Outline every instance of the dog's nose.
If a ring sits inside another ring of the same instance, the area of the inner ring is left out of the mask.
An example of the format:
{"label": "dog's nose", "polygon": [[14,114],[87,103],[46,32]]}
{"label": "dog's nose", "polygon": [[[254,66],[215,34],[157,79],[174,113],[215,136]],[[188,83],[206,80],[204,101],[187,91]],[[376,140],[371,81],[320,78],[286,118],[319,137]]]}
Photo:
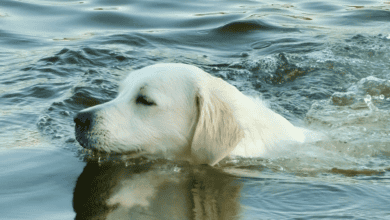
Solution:
{"label": "dog's nose", "polygon": [[78,127],[79,126],[85,127],[86,130],[88,130],[91,125],[92,121],[94,116],[93,117],[93,112],[78,112],[74,118],[74,121]]}

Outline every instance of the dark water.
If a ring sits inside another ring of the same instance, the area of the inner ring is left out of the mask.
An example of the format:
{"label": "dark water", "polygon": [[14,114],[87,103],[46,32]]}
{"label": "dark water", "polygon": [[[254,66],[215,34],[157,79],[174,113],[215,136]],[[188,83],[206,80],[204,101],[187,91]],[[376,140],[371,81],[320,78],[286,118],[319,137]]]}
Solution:
{"label": "dark water", "polygon": [[[227,217],[246,219],[390,219],[390,1],[190,1],[152,1],[98,0],[92,1],[54,0],[1,0],[0,5],[0,187],[0,207],[1,219],[73,219],[76,215],[72,206],[73,195],[78,202],[75,206],[77,213],[88,215],[99,213],[103,219],[119,219],[127,214],[136,219],[167,219],[200,218],[211,206],[223,211]],[[118,83],[132,70],[159,62],[177,62],[195,65],[214,75],[219,76],[246,94],[258,95],[268,102],[271,108],[299,126],[319,131],[326,136],[325,140],[303,145],[299,148],[271,158],[256,158],[226,161],[213,169],[159,161],[127,164],[119,163],[107,163],[100,166],[94,162],[86,164],[82,150],[74,138],[73,115],[81,109],[111,100],[115,97]],[[85,176],[107,183],[103,188]],[[204,202],[202,208],[192,204],[197,199]],[[120,204],[114,212],[109,210],[110,204]],[[80,175],[79,190],[72,194]],[[89,204],[95,199],[106,202]],[[88,204],[99,209],[90,210]],[[108,189],[99,192],[92,189]]]}

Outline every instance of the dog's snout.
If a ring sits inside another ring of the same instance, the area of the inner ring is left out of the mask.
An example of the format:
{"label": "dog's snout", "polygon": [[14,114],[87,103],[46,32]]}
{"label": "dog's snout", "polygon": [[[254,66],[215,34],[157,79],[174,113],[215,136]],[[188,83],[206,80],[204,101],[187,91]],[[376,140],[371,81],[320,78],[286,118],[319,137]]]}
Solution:
{"label": "dog's snout", "polygon": [[90,127],[93,120],[94,116],[93,112],[79,112],[79,114],[78,112],[74,118],[74,122],[75,122],[77,126],[81,126],[86,128],[87,131]]}

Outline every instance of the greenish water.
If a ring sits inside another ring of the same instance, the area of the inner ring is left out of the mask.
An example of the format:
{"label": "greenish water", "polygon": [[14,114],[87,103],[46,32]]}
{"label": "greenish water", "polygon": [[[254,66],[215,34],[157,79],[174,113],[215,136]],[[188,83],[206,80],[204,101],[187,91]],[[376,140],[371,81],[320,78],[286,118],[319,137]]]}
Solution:
{"label": "greenish water", "polygon": [[[139,213],[150,205],[145,219],[194,218],[194,213],[202,213],[201,209],[195,209],[190,201],[196,201],[193,192],[203,195],[210,194],[211,198],[225,198],[218,203],[233,209],[220,209],[242,219],[390,219],[390,128],[389,124],[390,90],[390,2],[382,1],[190,1],[118,1],[96,0],[90,1],[2,0],[0,4],[0,180],[0,212],[4,219],[74,219],[77,213],[83,213],[87,216],[99,213],[106,219],[118,219],[121,215]],[[119,82],[132,70],[160,62],[172,62],[192,64],[231,83],[244,93],[261,96],[273,109],[296,125],[321,132],[327,139],[313,143],[306,143],[296,149],[290,149],[269,158],[236,159],[219,164],[214,170],[161,161],[128,164],[107,162],[100,166],[94,162],[87,163],[81,147],[74,139],[73,116],[82,109],[111,100],[116,96]],[[106,210],[108,204],[116,202],[121,206],[114,212],[100,212],[89,208],[88,198],[98,198],[107,203],[98,203],[100,210]],[[110,187],[102,188],[80,177],[96,178]],[[80,176],[78,184],[84,193],[72,193]],[[180,212],[175,214],[176,200],[181,201]],[[74,211],[71,203],[74,198],[80,201]],[[105,189],[108,191],[87,191],[85,185],[90,189]],[[146,194],[135,194],[146,187]],[[120,178],[112,173],[127,174]],[[165,204],[157,202],[162,198],[166,198]],[[123,197],[118,197],[115,192],[123,192]],[[232,192],[229,197],[220,191]],[[208,201],[204,195],[200,201]],[[163,186],[170,190],[161,191]]]}

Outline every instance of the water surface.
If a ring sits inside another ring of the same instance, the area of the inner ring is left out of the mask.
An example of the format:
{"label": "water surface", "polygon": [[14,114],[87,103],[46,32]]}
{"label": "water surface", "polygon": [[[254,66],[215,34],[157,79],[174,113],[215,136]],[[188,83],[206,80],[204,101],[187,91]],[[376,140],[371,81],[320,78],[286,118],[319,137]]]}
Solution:
{"label": "water surface", "polygon": [[[390,129],[389,125],[390,89],[390,2],[386,1],[217,1],[122,1],[96,0],[92,1],[2,0],[0,10],[0,152],[1,157],[0,210],[5,219],[73,219],[76,215],[72,206],[73,190],[79,177],[104,173],[94,161],[86,163],[85,154],[74,138],[73,115],[81,109],[109,101],[116,96],[119,82],[131,71],[155,63],[170,62],[191,64],[225,80],[247,94],[262,97],[270,107],[296,125],[317,131],[325,135],[326,139],[285,151],[272,157],[228,160],[216,166],[216,170],[158,161],[130,165],[107,162],[106,166],[134,177],[131,182],[126,178],[112,182],[108,177],[103,180],[116,186],[139,187],[146,184],[153,193],[127,207],[144,207],[151,204],[150,219],[155,218],[161,207],[170,209],[173,199],[164,206],[151,199],[162,195],[159,190],[165,181],[178,191],[169,191],[186,202],[187,185],[203,196],[195,182],[204,183],[206,191],[216,198],[226,198],[216,192],[222,189],[233,192],[224,203],[236,208],[231,212],[223,212],[244,219],[390,219]],[[135,201],[130,190],[126,197],[118,197],[114,194],[88,194],[112,202]],[[182,207],[182,216],[194,216],[190,205]],[[216,186],[211,178],[215,174],[224,183]],[[88,195],[77,195],[78,201],[84,201]],[[86,211],[85,207],[75,210],[79,213]],[[198,215],[207,209],[197,209]],[[104,218],[114,217],[104,213]],[[154,181],[154,177],[163,181]]]}

